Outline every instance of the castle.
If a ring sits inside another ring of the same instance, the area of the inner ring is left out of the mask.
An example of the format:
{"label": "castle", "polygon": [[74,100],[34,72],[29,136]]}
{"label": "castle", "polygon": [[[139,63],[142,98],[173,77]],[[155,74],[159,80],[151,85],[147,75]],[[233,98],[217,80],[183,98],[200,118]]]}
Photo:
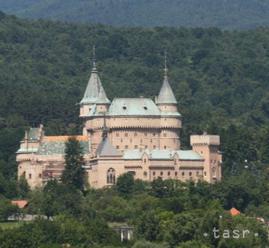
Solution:
{"label": "castle", "polygon": [[[163,179],[175,179],[183,181],[191,180],[195,181],[202,180],[212,183],[221,179],[221,169],[222,157],[219,151],[220,137],[216,135],[193,135],[189,138],[193,150],[181,150],[179,133],[182,126],[181,115],[178,111],[176,99],[169,83],[167,66],[165,66],[163,84],[155,101],[149,98],[115,98],[112,102],[108,99],[98,74],[95,61],[94,61],[89,81],[83,98],[80,103],[80,117],[83,121],[84,127],[81,135],[76,136],[83,149],[86,164],[85,168],[89,185],[94,188],[100,188],[115,184],[118,176],[130,171],[136,179],[151,181],[159,177]],[[60,179],[64,166],[65,143],[70,136],[45,136],[42,124],[40,127],[27,130],[17,153],[18,177],[25,177],[31,188],[40,187],[53,178]]]}

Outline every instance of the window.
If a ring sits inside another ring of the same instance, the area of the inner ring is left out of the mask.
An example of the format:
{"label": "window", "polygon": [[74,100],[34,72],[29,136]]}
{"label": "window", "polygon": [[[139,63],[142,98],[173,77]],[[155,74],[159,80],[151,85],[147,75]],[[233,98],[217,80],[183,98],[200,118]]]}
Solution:
{"label": "window", "polygon": [[196,176],[199,176],[199,171],[196,171]]}
{"label": "window", "polygon": [[165,149],[168,147],[164,146],[164,150]]}
{"label": "window", "polygon": [[161,170],[160,175],[163,176],[163,172]]}
{"label": "window", "polygon": [[125,137],[128,137],[128,133],[125,133]]}
{"label": "window", "polygon": [[118,144],[116,147],[118,150],[120,148]]}
{"label": "window", "polygon": [[214,178],[216,175],[216,168],[214,166],[212,169],[212,174]]}
{"label": "window", "polygon": [[148,160],[144,159],[144,163],[148,162],[146,161]]}
{"label": "window", "polygon": [[144,110],[147,110],[148,109],[147,106],[144,106]]}
{"label": "window", "polygon": [[40,172],[39,177],[40,178],[42,178],[42,174]]}
{"label": "window", "polygon": [[156,145],[154,145],[153,148],[156,149]]}
{"label": "window", "polygon": [[123,106],[123,110],[126,110],[128,108],[125,106]]}
{"label": "window", "polygon": [[134,171],[129,171],[127,172],[134,176],[136,175],[136,172]]}
{"label": "window", "polygon": [[143,174],[146,178],[147,175],[147,172],[145,170]]}
{"label": "window", "polygon": [[137,136],[137,133],[134,133],[134,136]]}
{"label": "window", "polygon": [[154,177],[156,173],[154,172],[156,171],[153,171],[153,175]]}
{"label": "window", "polygon": [[204,172],[205,177],[206,176],[206,172]]}
{"label": "window", "polygon": [[183,171],[182,174],[183,178],[185,175],[185,173]]}
{"label": "window", "polygon": [[176,171],[175,174],[176,178],[178,174]]}
{"label": "window", "polygon": [[144,133],[145,136],[147,136],[147,133]]}
{"label": "window", "polygon": [[167,137],[167,134],[165,133],[164,132],[163,137]]}
{"label": "window", "polygon": [[169,176],[170,176],[170,171],[166,174]]}
{"label": "window", "polygon": [[145,149],[149,148],[147,147],[149,146],[145,145]]}
{"label": "window", "polygon": [[32,177],[32,174],[29,174],[29,179],[33,178]]}
{"label": "window", "polygon": [[189,176],[191,177],[192,176],[192,172],[189,172]]}
{"label": "window", "polygon": [[157,135],[155,134],[157,133],[153,133],[153,136]]}
{"label": "window", "polygon": [[138,145],[135,145],[134,148],[137,149],[138,149]]}
{"label": "window", "polygon": [[125,149],[128,149],[128,145],[125,145]]}
{"label": "window", "polygon": [[121,142],[123,142],[123,139],[121,139]]}
{"label": "window", "polygon": [[116,137],[119,137],[119,133],[116,133]]}
{"label": "window", "polygon": [[116,175],[114,174],[116,174],[114,169],[112,168],[110,168],[107,172],[107,184],[115,184],[116,180]]}

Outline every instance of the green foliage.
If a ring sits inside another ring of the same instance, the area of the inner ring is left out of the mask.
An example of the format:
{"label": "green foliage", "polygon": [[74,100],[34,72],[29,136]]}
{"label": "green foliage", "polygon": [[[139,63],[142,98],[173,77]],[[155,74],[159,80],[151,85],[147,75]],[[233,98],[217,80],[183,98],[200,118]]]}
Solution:
{"label": "green foliage", "polygon": [[5,221],[7,220],[9,216],[18,214],[19,212],[19,210],[17,206],[12,205],[10,201],[6,199],[1,199],[0,202],[0,221]]}
{"label": "green foliage", "polygon": [[[222,28],[252,28],[254,27],[268,25],[269,4],[265,1],[255,0],[206,0],[202,1],[196,0],[146,0],[137,0],[134,2],[130,0],[121,1],[115,0],[96,0],[92,1],[78,0],[46,0],[20,0],[19,2],[15,0],[0,0],[0,9],[23,17],[34,18],[47,18],[66,21],[98,23],[121,26],[174,26],[201,27],[216,26]],[[150,56],[149,61],[154,60]]]}
{"label": "green foliage", "polygon": [[30,188],[28,184],[26,179],[23,177],[19,178],[19,179],[17,183],[17,195],[21,198],[25,198],[28,194],[30,190]]}
{"label": "green foliage", "polygon": [[79,143],[79,141],[74,138],[70,138],[66,143],[65,154],[65,168],[62,175],[62,182],[66,185],[77,188],[77,189],[82,190],[84,189],[85,181],[85,172],[83,167],[85,164],[83,156],[82,148]]}
{"label": "green foliage", "polygon": [[129,173],[125,173],[117,178],[116,187],[116,189],[120,195],[127,197],[134,192],[135,181],[134,178],[133,174]]}
{"label": "green foliage", "polygon": [[[268,56],[269,32],[267,28],[241,32],[223,32],[217,29],[176,29],[172,28],[136,29],[118,29],[100,26],[75,25],[42,21],[27,21],[4,15],[0,15],[0,152],[0,194],[10,198],[28,196],[30,203],[26,213],[43,215],[53,217],[53,221],[40,220],[11,230],[0,231],[0,247],[61,247],[68,242],[75,247],[121,247],[118,235],[109,227],[108,222],[121,222],[135,227],[135,240],[125,244],[131,247],[139,239],[146,240],[144,245],[165,247],[165,240],[170,246],[189,247],[202,246],[229,247],[265,247],[264,225],[258,222],[254,217],[259,216],[268,220],[269,212],[266,206],[269,204],[268,139],[269,110],[268,105]],[[142,95],[151,97],[157,94],[161,84],[161,68],[164,47],[168,50],[170,67],[169,74],[184,120],[182,143],[183,148],[189,147],[189,134],[204,131],[221,134],[222,141],[224,180],[213,185],[202,182],[195,184],[191,182],[183,183],[178,181],[157,179],[151,183],[136,181],[128,174],[120,177],[115,188],[98,190],[90,189],[82,191],[83,180],[81,149],[77,141],[71,141],[67,147],[66,158],[67,164],[62,183],[51,181],[43,189],[29,192],[26,184],[22,180],[16,185],[16,169],[15,154],[26,127],[41,122],[45,124],[47,134],[71,134],[81,130],[76,103],[82,96],[89,74],[90,66],[86,54],[91,54],[92,44],[97,44],[98,67],[106,90],[110,98],[123,96],[132,97]],[[205,238],[203,232],[210,232],[214,226],[224,229],[249,227],[252,232],[258,232],[260,237],[232,240]],[[14,211],[6,199],[1,205],[3,220]],[[233,206],[248,215],[233,219],[227,212]]]}

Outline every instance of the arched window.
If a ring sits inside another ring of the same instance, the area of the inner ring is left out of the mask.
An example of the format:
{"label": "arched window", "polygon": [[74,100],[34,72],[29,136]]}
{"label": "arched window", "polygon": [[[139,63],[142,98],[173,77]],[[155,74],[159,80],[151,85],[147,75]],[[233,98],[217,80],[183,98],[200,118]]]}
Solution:
{"label": "arched window", "polygon": [[115,169],[111,168],[107,171],[107,184],[115,184],[116,180]]}

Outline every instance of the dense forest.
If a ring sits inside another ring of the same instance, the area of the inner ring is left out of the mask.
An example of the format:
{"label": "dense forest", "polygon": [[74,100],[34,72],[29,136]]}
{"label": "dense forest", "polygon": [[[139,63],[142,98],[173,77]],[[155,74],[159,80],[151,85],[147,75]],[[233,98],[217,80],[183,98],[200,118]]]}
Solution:
{"label": "dense forest", "polygon": [[150,27],[154,26],[197,27],[217,27],[225,29],[248,29],[260,26],[268,26],[269,22],[269,5],[268,1],[256,0],[163,0],[92,0],[18,0],[0,0],[0,10],[23,17],[39,19],[40,18],[77,22],[85,22],[106,24],[120,26],[143,26]]}
{"label": "dense forest", "polygon": [[[233,207],[237,208],[248,216],[261,216],[269,220],[268,197],[269,129],[269,83],[269,29],[261,28],[250,31],[224,31],[214,28],[205,29],[167,28],[115,28],[98,25],[78,25],[40,20],[36,21],[23,20],[0,13],[0,189],[1,198],[0,219],[5,220],[7,213],[14,211],[6,203],[7,199],[28,198],[31,203],[28,211],[56,217],[55,221],[40,220],[15,229],[0,232],[1,247],[60,247],[59,244],[71,244],[77,247],[105,247],[121,247],[108,224],[115,222],[129,223],[135,227],[137,236],[134,242],[122,247],[212,247],[261,247],[265,247],[264,228],[250,217],[241,216],[231,220],[226,211]],[[16,170],[15,153],[27,127],[44,123],[47,134],[71,134],[80,132],[81,124],[78,118],[78,103],[81,99],[90,74],[92,46],[96,45],[97,64],[103,84],[110,99],[116,96],[133,97],[143,95],[150,98],[157,95],[162,83],[163,74],[164,50],[168,52],[169,75],[183,119],[182,143],[184,148],[189,147],[188,134],[204,132],[221,134],[224,161],[223,168],[224,178],[221,183],[214,185],[156,181],[151,184],[126,180],[128,186],[117,186],[111,189],[97,191],[90,189],[82,193],[52,181],[44,190],[30,192],[24,181],[16,182]],[[206,240],[199,234],[216,224],[233,227],[245,225],[261,233],[260,237],[230,242],[223,240]],[[219,216],[225,216],[226,223],[219,223]]]}

